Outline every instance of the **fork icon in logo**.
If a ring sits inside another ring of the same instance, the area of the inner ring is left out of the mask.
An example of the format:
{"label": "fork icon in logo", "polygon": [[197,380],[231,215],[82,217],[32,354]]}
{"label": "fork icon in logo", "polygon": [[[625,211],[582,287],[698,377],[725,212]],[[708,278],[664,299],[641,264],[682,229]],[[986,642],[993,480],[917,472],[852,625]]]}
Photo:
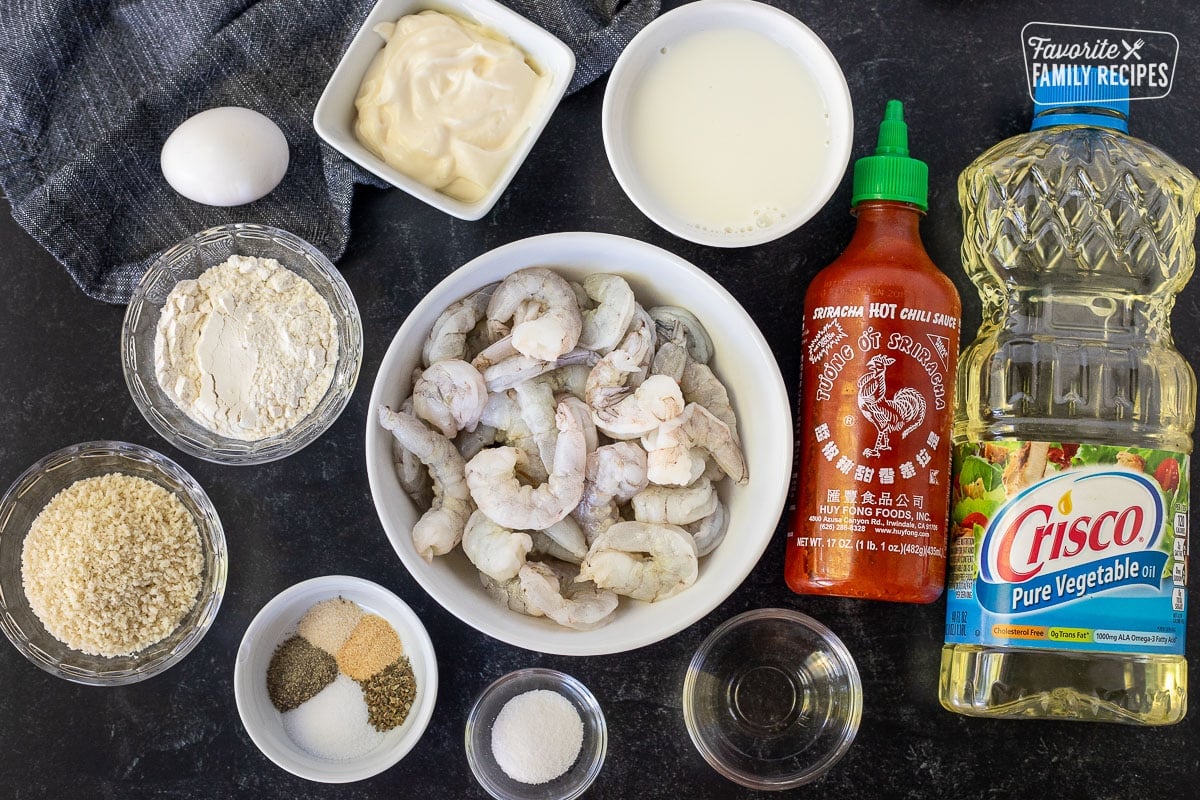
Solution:
{"label": "fork icon in logo", "polygon": [[1125,53],[1122,57],[1124,61],[1128,61],[1131,56],[1140,61],[1143,59],[1138,51],[1144,46],[1145,42],[1143,39],[1139,38],[1131,45],[1122,38],[1121,43],[1125,49]]}

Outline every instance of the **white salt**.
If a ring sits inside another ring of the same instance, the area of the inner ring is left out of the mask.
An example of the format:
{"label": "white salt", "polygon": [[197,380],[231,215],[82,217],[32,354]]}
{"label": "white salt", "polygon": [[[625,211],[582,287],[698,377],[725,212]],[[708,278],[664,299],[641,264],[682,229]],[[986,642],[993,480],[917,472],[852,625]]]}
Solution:
{"label": "white salt", "polygon": [[574,764],[581,750],[583,737],[583,722],[574,704],[559,693],[548,690],[533,690],[513,697],[502,708],[492,728],[491,746],[494,758],[505,774],[514,780],[528,784],[546,783],[564,774]]}
{"label": "white salt", "polygon": [[297,708],[282,715],[284,729],[293,742],[311,755],[328,760],[347,760],[364,755],[378,746],[386,738],[369,723],[368,710],[360,685],[347,676],[339,673],[335,680],[320,692]]}

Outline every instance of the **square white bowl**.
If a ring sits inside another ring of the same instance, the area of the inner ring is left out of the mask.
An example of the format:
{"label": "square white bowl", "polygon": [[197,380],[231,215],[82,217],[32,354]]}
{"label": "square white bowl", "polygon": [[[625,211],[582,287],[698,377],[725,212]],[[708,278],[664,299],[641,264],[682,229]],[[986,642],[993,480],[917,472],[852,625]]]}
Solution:
{"label": "square white bowl", "polygon": [[[489,212],[509,184],[548,122],[570,83],[575,67],[575,55],[562,41],[532,22],[493,0],[379,0],[370,12],[333,73],[315,108],[313,123],[318,135],[334,148],[364,168],[396,187],[448,214],[464,220],[477,220]],[[550,76],[550,84],[540,101],[540,107],[504,170],[483,198],[469,203],[453,198],[406,175],[386,163],[360,143],[353,130],[357,115],[355,100],[364,75],[385,42],[373,29],[377,24],[391,22],[423,10],[435,10],[469,20],[504,36],[525,52],[534,64]]]}

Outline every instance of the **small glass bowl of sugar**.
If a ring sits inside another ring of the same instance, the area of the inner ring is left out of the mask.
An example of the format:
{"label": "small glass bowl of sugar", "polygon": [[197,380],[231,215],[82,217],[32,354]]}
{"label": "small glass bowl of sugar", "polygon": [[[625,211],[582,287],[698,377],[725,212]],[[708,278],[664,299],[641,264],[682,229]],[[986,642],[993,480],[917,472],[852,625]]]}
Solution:
{"label": "small glass bowl of sugar", "polygon": [[509,673],[482,690],[467,719],[464,745],[471,770],[482,787],[498,800],[568,800],[579,797],[591,786],[602,768],[607,748],[606,720],[594,695],[578,680],[557,670],[530,668]]}

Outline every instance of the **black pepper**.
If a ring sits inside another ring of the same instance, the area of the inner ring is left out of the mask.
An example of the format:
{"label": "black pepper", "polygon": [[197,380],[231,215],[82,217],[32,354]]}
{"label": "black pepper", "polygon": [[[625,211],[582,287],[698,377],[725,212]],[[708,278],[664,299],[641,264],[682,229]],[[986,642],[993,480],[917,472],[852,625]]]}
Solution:
{"label": "black pepper", "polygon": [[269,696],[274,706],[281,712],[293,710],[320,692],[337,677],[338,669],[335,658],[327,652],[313,645],[300,636],[293,636],[280,644],[272,656],[266,675]]}
{"label": "black pepper", "polygon": [[379,732],[385,732],[402,724],[408,716],[416,696],[416,680],[409,660],[404,656],[398,660],[366,680],[360,682],[368,709],[368,720]]}

